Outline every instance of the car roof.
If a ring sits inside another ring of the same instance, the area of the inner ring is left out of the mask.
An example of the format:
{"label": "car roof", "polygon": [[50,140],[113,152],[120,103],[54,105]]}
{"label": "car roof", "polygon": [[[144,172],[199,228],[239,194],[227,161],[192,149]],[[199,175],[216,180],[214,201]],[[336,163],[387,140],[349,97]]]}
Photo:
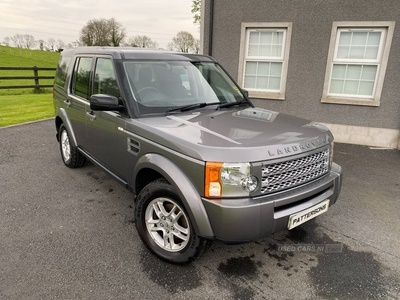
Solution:
{"label": "car roof", "polygon": [[172,60],[189,61],[216,62],[213,58],[209,56],[198,54],[194,54],[171,51],[168,51],[161,49],[137,48],[133,47],[77,47],[79,48],[68,49],[64,50],[62,54],[76,55],[80,54],[87,55],[110,55],[117,59],[124,59],[128,60],[132,59],[139,60]]}

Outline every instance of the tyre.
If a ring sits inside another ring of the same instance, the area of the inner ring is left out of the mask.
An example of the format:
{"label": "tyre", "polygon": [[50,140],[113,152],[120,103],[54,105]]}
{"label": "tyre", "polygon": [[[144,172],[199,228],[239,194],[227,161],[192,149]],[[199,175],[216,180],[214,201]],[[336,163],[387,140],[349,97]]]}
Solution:
{"label": "tyre", "polygon": [[197,235],[194,229],[188,213],[187,213],[174,188],[164,179],[158,179],[149,184],[139,193],[135,209],[136,227],[140,237],[148,249],[154,254],[163,260],[171,263],[180,264],[188,263],[203,254],[209,243]]}
{"label": "tyre", "polygon": [[64,125],[61,125],[59,129],[59,140],[61,156],[64,163],[67,167],[74,168],[82,167],[87,159],[77,150],[77,148],[71,145],[69,134],[67,130]]}

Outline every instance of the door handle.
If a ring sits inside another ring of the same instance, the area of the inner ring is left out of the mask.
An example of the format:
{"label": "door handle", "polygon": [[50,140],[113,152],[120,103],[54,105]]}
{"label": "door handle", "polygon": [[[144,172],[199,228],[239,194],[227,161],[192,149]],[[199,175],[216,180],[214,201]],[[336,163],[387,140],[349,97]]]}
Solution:
{"label": "door handle", "polygon": [[69,107],[71,104],[70,100],[69,99],[65,99],[63,102]]}
{"label": "door handle", "polygon": [[86,112],[86,114],[90,119],[92,121],[96,119],[96,116],[93,112],[93,111],[89,112]]}

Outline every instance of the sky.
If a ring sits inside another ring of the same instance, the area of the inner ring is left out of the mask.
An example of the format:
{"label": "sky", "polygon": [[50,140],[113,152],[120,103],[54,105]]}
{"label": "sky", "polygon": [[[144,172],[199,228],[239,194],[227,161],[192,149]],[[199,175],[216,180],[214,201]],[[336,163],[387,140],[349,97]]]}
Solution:
{"label": "sky", "polygon": [[179,31],[189,31],[195,38],[199,38],[199,26],[193,24],[193,15],[191,11],[192,0],[186,0],[84,0],[0,0],[0,43],[4,42],[4,37],[11,37],[17,34],[30,34],[37,40],[60,39],[66,44],[79,40],[80,31],[89,20],[103,18],[108,19],[113,18],[125,28],[128,38],[137,35],[147,35],[161,47],[165,47]]}

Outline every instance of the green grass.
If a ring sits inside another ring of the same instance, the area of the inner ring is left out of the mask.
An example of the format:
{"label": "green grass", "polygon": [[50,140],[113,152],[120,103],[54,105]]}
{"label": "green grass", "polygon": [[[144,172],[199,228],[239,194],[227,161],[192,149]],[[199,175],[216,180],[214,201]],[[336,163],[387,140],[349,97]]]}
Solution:
{"label": "green grass", "polygon": [[0,66],[12,66],[31,67],[35,66],[42,67],[56,67],[60,54],[55,52],[42,51],[38,50],[32,50],[10,47],[4,46],[0,46]]}
{"label": "green grass", "polygon": [[0,127],[23,123],[33,121],[49,118],[54,116],[54,110],[52,98],[52,94],[29,94],[25,95],[0,95]]}
{"label": "green grass", "polygon": [[[0,89],[0,127],[44,119],[54,116],[54,111],[52,99],[51,88],[41,89],[41,94],[34,94],[34,89]],[[46,67],[55,68],[59,59],[59,53],[0,46],[0,66],[7,67]],[[33,80],[0,80],[0,85],[34,85]],[[0,70],[0,76],[33,76],[33,71],[4,71]],[[54,76],[55,71],[39,71],[39,76]],[[48,80],[40,80],[40,84],[53,84],[53,79]]]}
{"label": "green grass", "polygon": [[[40,67],[45,67],[56,68],[60,54],[59,53],[36,50],[31,50],[4,46],[0,46],[0,66],[7,67],[31,67],[35,66]],[[35,91],[32,89],[0,89],[0,95],[9,95],[16,94],[14,95],[30,94]],[[31,80],[0,80],[0,86],[13,85],[33,85],[34,83],[33,79]],[[0,70],[0,76],[33,76],[33,71],[16,71]],[[55,71],[39,71],[39,76],[54,76]],[[52,84],[54,80],[41,79],[39,84]],[[41,92],[51,93],[51,89],[45,89]]]}

